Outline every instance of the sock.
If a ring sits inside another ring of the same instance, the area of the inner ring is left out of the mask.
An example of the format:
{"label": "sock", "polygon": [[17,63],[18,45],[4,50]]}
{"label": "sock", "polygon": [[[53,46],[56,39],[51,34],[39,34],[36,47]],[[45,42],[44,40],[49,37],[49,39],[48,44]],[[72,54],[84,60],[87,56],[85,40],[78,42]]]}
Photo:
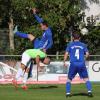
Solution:
{"label": "sock", "polygon": [[20,68],[19,68],[17,73],[16,76],[16,80],[18,80],[21,76],[23,74],[23,70]]}
{"label": "sock", "polygon": [[18,26],[16,25],[13,31],[14,35],[18,30]]}
{"label": "sock", "polygon": [[23,80],[23,84],[26,85],[27,80],[28,76],[28,73],[25,72]]}
{"label": "sock", "polygon": [[28,76],[28,78],[32,77],[32,72],[33,66],[33,62],[31,62],[29,71]]}
{"label": "sock", "polygon": [[71,89],[71,84],[72,83],[68,82],[66,84],[66,93],[70,93]]}
{"label": "sock", "polygon": [[89,80],[88,82],[87,80],[86,85],[88,92],[91,92],[92,90],[92,86]]}

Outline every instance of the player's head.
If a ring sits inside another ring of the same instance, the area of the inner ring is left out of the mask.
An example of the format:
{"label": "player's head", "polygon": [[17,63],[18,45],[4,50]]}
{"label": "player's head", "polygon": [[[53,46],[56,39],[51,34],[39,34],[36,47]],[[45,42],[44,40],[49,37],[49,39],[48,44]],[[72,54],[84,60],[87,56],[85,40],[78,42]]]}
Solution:
{"label": "player's head", "polygon": [[50,58],[49,57],[45,57],[45,60],[44,58],[43,63],[47,65],[50,64]]}
{"label": "player's head", "polygon": [[45,21],[44,21],[40,24],[41,30],[46,30],[48,27],[48,23]]}
{"label": "player's head", "polygon": [[74,42],[76,40],[80,40],[80,34],[76,33],[73,33],[72,35]]}

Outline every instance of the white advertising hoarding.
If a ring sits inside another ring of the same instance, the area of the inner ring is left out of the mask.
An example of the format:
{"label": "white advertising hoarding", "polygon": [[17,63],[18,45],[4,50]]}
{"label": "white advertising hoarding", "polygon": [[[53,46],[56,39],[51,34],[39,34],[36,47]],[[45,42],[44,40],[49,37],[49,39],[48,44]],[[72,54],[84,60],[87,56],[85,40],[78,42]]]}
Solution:
{"label": "white advertising hoarding", "polygon": [[90,81],[96,82],[100,82],[100,61],[90,61],[89,64],[89,70],[88,68],[89,72],[89,77]]}
{"label": "white advertising hoarding", "polygon": [[[49,66],[45,67],[43,72],[39,73],[38,74],[38,78],[37,75],[37,68],[35,64],[33,67],[33,74],[32,78],[29,78],[27,82],[29,84],[65,84],[67,80],[67,78],[68,68],[66,68],[63,66],[63,62],[51,62]],[[14,78],[16,73],[16,69],[9,66],[1,62],[0,63],[0,84],[7,84],[12,82],[13,78]],[[91,81],[96,82],[100,82],[100,61],[90,61],[88,62],[87,63],[87,68],[89,75],[90,82]],[[72,82],[73,84],[84,83],[84,81],[80,79],[78,75],[77,74],[75,78]],[[20,78],[18,82],[19,84],[22,83],[22,78]],[[18,68],[20,64],[20,63],[19,61],[18,64]],[[68,64],[70,63],[68,62],[67,62]]]}

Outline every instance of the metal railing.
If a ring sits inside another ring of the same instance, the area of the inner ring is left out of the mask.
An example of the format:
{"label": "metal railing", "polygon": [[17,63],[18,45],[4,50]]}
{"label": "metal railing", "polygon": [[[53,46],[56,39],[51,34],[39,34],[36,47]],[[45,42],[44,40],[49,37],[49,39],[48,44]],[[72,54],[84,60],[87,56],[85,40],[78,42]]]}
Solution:
{"label": "metal railing", "polygon": [[[21,55],[0,55],[0,61],[3,60],[3,61],[6,60],[21,60]],[[54,60],[59,60],[60,61],[61,60],[62,62],[64,55],[60,55],[56,54],[57,55],[47,55],[52,59],[50,60],[56,61]],[[89,61],[90,60],[95,61],[95,60],[99,61],[98,60],[100,61],[100,55],[90,55]]]}

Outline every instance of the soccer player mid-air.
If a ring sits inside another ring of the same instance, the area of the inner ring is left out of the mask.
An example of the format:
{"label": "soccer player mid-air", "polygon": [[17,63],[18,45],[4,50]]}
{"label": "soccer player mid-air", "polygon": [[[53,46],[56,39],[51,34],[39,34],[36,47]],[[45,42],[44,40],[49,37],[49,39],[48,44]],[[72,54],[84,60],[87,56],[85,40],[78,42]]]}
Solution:
{"label": "soccer player mid-air", "polygon": [[89,52],[85,44],[81,42],[80,41],[80,35],[77,33],[73,33],[73,42],[69,43],[66,49],[66,51],[64,57],[64,66],[68,66],[67,65],[65,62],[67,59],[69,54],[70,58],[70,65],[68,75],[68,79],[66,85],[66,97],[70,97],[71,95],[71,82],[73,78],[74,78],[77,73],[79,74],[80,78],[83,78],[86,84],[86,85],[88,92],[88,96],[90,97],[94,96],[92,94],[92,87],[88,77],[87,69],[86,68],[85,61],[89,56]]}
{"label": "soccer player mid-air", "polygon": [[22,78],[23,76],[23,82],[22,87],[23,89],[27,89],[27,85],[26,84],[28,77],[28,75],[30,67],[30,62],[35,61],[36,61],[37,67],[39,72],[43,67],[43,66],[48,65],[50,63],[50,59],[47,57],[46,53],[39,49],[29,49],[27,50],[22,54],[21,67],[19,68],[15,78],[13,81],[14,86],[17,88],[17,82],[21,76]]}
{"label": "soccer player mid-air", "polygon": [[[34,48],[36,49],[40,49],[47,53],[48,54],[50,50],[51,49],[53,44],[52,33],[51,29],[48,25],[47,22],[46,22],[41,18],[39,17],[37,13],[37,9],[36,8],[32,8],[34,9],[31,9],[32,13],[33,13],[33,15],[40,25],[41,26],[41,30],[43,30],[44,31],[42,35],[41,39],[34,37],[33,34],[28,34],[20,32],[18,30],[17,25],[15,28],[13,32],[15,32],[13,33],[19,37],[24,38],[25,38],[29,39],[32,43]],[[32,67],[33,69],[32,65],[31,65],[29,73],[30,73],[29,76],[32,76]]]}
{"label": "soccer player mid-air", "polygon": [[40,24],[41,30],[43,30],[44,31],[42,35],[41,39],[37,38],[32,34],[28,34],[24,33],[18,31],[17,26],[15,28],[13,32],[16,33],[14,34],[22,38],[27,38],[32,42],[35,49],[41,49],[45,52],[47,52],[49,48],[50,50],[53,44],[52,33],[51,28],[47,25],[49,24],[37,15],[37,11],[35,7],[34,9],[33,7],[32,12],[35,18],[38,22]]}

